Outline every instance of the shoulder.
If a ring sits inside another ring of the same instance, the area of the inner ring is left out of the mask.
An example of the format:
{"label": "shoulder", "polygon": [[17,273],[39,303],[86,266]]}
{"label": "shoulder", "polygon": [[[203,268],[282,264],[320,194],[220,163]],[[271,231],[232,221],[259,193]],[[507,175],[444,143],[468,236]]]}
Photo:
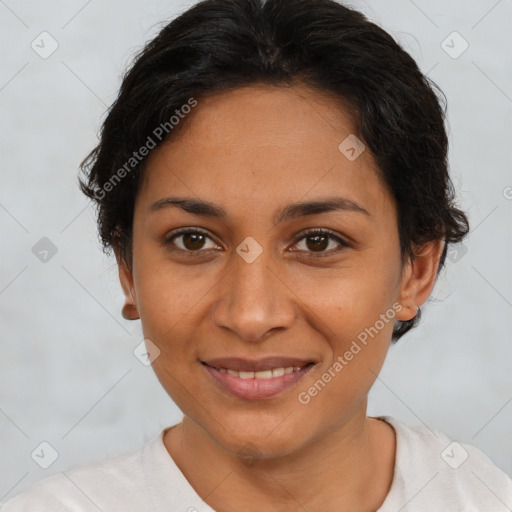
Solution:
{"label": "shoulder", "polygon": [[[141,460],[144,449],[155,441],[150,441],[146,445],[121,454],[73,467],[66,471],[48,476],[36,482],[14,496],[6,502],[0,505],[0,512],[32,512],[36,510],[40,512],[83,512],[93,510],[132,510],[133,505],[142,511],[147,501],[145,495],[145,477]],[[128,494],[130,496],[127,507]]]}
{"label": "shoulder", "polygon": [[[512,479],[501,470],[480,450],[474,446],[452,440],[441,431],[424,426],[409,425],[391,417],[386,416],[381,418],[393,426],[397,436],[397,446],[394,478],[389,497],[395,507],[400,503],[404,507],[403,512],[412,511],[432,510],[432,506],[451,506],[450,510],[469,512],[482,510],[489,511],[509,510],[512,506]],[[382,512],[386,512],[387,508],[381,508]]]}

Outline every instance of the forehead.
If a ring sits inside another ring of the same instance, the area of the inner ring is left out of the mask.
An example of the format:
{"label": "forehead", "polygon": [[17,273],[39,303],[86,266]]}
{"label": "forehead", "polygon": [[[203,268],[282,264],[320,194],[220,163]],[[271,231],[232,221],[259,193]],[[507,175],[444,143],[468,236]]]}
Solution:
{"label": "forehead", "polygon": [[350,113],[343,103],[309,88],[300,86],[280,87],[262,85],[246,87],[198,99],[198,104],[185,118],[178,134],[150,154],[140,191],[138,201],[146,204],[168,195],[196,196],[225,204],[243,201],[247,204],[272,204],[336,193],[347,196],[372,208],[385,207],[389,196],[379,177],[373,157],[366,148],[356,159],[350,159],[339,147],[344,140],[354,141],[355,129]]}

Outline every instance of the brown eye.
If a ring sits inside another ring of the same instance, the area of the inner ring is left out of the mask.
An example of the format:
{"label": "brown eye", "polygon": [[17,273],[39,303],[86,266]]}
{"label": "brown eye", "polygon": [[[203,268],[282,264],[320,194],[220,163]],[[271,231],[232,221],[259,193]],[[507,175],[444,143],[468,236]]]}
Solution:
{"label": "brown eye", "polygon": [[316,235],[312,236],[305,237],[306,241],[306,246],[313,251],[323,251],[328,247],[329,243],[329,237],[324,235]]}
{"label": "brown eye", "polygon": [[[174,246],[178,248],[178,250],[191,253],[196,252],[205,252],[205,249],[209,249],[217,247],[209,235],[202,231],[194,229],[186,229],[179,231],[172,234],[163,241],[166,246]],[[209,239],[212,243],[210,247],[206,246]]]}
{"label": "brown eye", "polygon": [[[320,256],[333,254],[337,252],[345,247],[349,247],[350,245],[338,236],[329,231],[318,229],[314,229],[307,232],[300,238],[298,240],[295,245],[298,245],[300,242],[305,241],[305,251],[311,253],[315,253]],[[332,242],[335,242],[334,249],[327,251],[326,250]],[[341,246],[336,250],[336,245]]]}
{"label": "brown eye", "polygon": [[205,236],[201,234],[193,233],[188,233],[181,235],[182,237],[183,244],[187,249],[192,250],[198,250],[202,248],[205,240]]}

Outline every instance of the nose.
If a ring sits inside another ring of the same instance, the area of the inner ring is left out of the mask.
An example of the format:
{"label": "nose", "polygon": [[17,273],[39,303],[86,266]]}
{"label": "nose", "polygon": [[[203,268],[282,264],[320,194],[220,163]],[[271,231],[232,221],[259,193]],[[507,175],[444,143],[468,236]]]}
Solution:
{"label": "nose", "polygon": [[257,259],[249,263],[236,253],[232,256],[228,273],[219,283],[217,290],[218,295],[211,308],[211,318],[215,326],[234,332],[241,340],[252,342],[264,341],[273,331],[291,328],[297,316],[297,311],[293,293],[283,281],[283,272],[278,269],[272,259],[269,251],[264,251]]}

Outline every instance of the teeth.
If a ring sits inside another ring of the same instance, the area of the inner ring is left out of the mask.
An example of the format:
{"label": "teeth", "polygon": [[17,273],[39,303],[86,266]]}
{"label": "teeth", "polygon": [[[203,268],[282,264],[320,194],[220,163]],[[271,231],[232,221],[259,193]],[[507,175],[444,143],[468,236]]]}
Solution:
{"label": "teeth", "polygon": [[273,374],[273,370],[265,370],[267,371],[262,371],[254,372],[254,377],[260,379],[267,379],[272,378]]}
{"label": "teeth", "polygon": [[217,370],[221,373],[226,373],[230,375],[238,377],[245,380],[254,378],[259,379],[268,379],[281,376],[295,372],[298,372],[302,367],[279,367],[271,370],[259,371],[256,372],[252,371],[238,371],[230,369],[220,368]]}

